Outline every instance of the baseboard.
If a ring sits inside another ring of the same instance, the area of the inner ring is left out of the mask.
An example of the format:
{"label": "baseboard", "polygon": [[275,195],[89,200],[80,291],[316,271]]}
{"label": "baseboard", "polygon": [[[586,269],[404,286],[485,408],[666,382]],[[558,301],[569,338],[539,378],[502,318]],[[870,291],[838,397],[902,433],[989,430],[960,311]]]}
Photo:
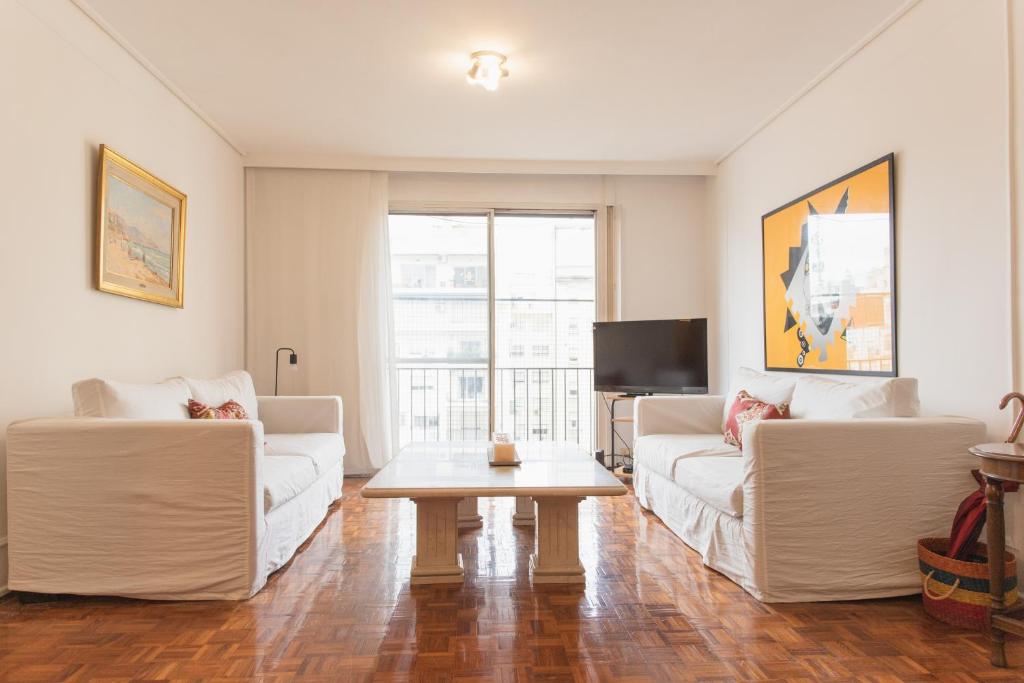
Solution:
{"label": "baseboard", "polygon": [[6,536],[0,538],[0,581],[4,581],[4,583],[0,585],[0,596],[3,596],[10,592],[8,587],[7,580],[6,571],[3,571],[7,564],[7,550],[8,540]]}
{"label": "baseboard", "polygon": [[3,536],[0,539],[0,575],[0,581],[6,582],[0,585],[0,597],[6,595],[11,592],[7,587],[6,581],[7,581],[6,573],[3,569],[7,564],[7,537]]}

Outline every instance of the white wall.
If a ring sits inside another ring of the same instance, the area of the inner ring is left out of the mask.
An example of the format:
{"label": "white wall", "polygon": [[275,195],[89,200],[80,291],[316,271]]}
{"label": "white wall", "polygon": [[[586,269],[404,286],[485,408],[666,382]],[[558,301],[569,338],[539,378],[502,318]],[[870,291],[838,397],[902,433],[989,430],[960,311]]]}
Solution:
{"label": "white wall", "polygon": [[1010,82],[1011,94],[1010,107],[1013,114],[1011,132],[1011,173],[1008,184],[1010,188],[1013,207],[1011,240],[1013,258],[1011,276],[1012,295],[1014,304],[1012,313],[1014,346],[1013,345],[1014,389],[1024,392],[1024,277],[1021,272],[1024,267],[1024,203],[1024,193],[1021,189],[1021,184],[1024,179],[1024,0],[1010,0],[1010,22],[1011,78]]}
{"label": "white wall", "polygon": [[[0,1],[0,116],[4,161],[0,168],[0,235],[0,290],[2,294],[0,357],[5,358],[4,390],[0,396],[0,434],[13,419],[71,412],[70,384],[89,375],[149,381],[177,374],[212,376],[243,365],[243,176],[240,156],[81,12],[66,0]],[[104,142],[188,194],[185,309],[179,310],[98,292],[93,288],[92,259],[93,254],[97,149]],[[0,587],[7,586],[6,545],[0,549]],[[6,539],[6,507],[0,502],[0,539]],[[5,455],[0,435],[0,462]]]}
{"label": "white wall", "polygon": [[1005,6],[1001,3],[964,3],[957,0],[924,0],[720,165],[713,192],[717,221],[718,281],[723,297],[720,316],[727,323],[720,371],[740,365],[764,367],[761,268],[761,216],[779,205],[892,150],[896,155],[898,355],[900,374],[919,378],[923,405],[931,412],[964,414],[987,421],[994,435],[1003,433],[1007,420],[995,408],[1000,396],[1011,388],[1008,150],[1006,35]]}
{"label": "white wall", "polygon": [[[1011,87],[1007,42],[1017,45],[1016,59],[1021,60],[1024,3],[924,0],[724,161],[710,191],[717,230],[712,247],[720,295],[714,306],[725,325],[719,375],[740,364],[763,368],[761,274],[761,215],[816,187],[890,151],[896,153],[898,347],[900,375],[919,377],[923,408],[929,412],[967,415],[986,421],[992,439],[1005,439],[1011,415],[996,408],[1001,396],[1012,389],[1023,389],[1012,358],[1020,356],[1020,249],[1015,259],[1012,247],[1017,230],[1010,211],[1021,174],[1010,161],[1021,154],[1022,110],[1019,102],[1011,124],[1010,101],[1021,97],[1023,68],[1016,64],[1016,94]],[[1022,506],[1011,496],[1008,520],[1012,545],[1024,548]],[[1009,6],[1017,20],[1007,17]]]}

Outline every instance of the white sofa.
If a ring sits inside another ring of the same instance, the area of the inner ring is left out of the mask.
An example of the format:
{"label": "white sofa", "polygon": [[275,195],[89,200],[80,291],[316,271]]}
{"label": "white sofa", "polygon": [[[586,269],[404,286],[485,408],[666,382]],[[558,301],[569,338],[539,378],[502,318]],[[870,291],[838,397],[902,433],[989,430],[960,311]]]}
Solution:
{"label": "white sofa", "polygon": [[[918,417],[917,380],[907,379],[837,384],[823,378],[740,369],[727,396],[663,396],[639,398],[635,403],[635,493],[641,505],[654,513],[688,545],[700,553],[705,564],[728,577],[758,599],[769,603],[880,598],[921,592],[916,555],[917,538],[946,535],[959,502],[976,487],[969,473],[974,463],[966,448],[985,440],[985,426],[977,420],[954,417]],[[743,451],[723,441],[723,421],[739,389],[770,402],[791,402],[792,419],[763,421],[743,425]]]}
{"label": "white sofa", "polygon": [[[270,573],[284,565],[324,518],[330,505],[341,497],[343,470],[342,405],[339,397],[256,397],[248,373],[234,373],[219,380],[176,379],[150,386],[90,380],[75,385],[76,417],[27,420],[10,425],[7,435],[7,463],[10,588],[15,591],[122,596],[151,599],[246,599],[262,589]],[[246,420],[192,420],[183,407],[190,396],[217,406],[229,397],[243,404],[252,419]]]}

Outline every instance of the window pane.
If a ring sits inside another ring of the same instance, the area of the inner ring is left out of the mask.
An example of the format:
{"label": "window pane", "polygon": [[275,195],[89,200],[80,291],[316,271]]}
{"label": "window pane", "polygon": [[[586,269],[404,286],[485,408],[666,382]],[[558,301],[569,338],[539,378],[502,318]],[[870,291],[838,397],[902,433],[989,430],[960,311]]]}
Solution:
{"label": "window pane", "polygon": [[595,317],[595,222],[593,216],[534,216],[497,214],[494,227],[495,301],[495,422],[497,430],[508,432],[515,439],[560,440],[579,441],[589,450],[593,447],[592,360],[591,330]]}
{"label": "window pane", "polygon": [[498,214],[495,219],[495,295],[497,299],[577,299],[593,302],[595,294],[595,249],[594,218],[590,216],[527,216]]}
{"label": "window pane", "polygon": [[389,219],[399,404],[399,434],[401,446],[414,441],[488,439],[488,331],[487,216],[408,215],[392,214]]}

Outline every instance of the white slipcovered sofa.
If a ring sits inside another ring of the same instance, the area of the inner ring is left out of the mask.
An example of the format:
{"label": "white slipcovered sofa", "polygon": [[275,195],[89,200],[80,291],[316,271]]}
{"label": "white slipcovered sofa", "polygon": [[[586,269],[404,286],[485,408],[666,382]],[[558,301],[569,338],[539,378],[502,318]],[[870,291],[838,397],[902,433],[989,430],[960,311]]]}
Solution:
{"label": "white slipcovered sofa", "polygon": [[[634,489],[641,506],[653,512],[688,545],[700,553],[706,565],[722,573],[758,599],[769,603],[880,598],[921,592],[916,553],[917,538],[946,535],[959,502],[977,486],[969,475],[974,463],[966,448],[985,440],[985,426],[977,420],[954,417],[918,417],[917,381],[905,378],[849,383],[817,377],[739,370],[727,396],[663,396],[638,398],[635,403]],[[723,442],[723,423],[739,389],[772,403],[790,402],[792,418],[743,424],[742,450]]]}
{"label": "white slipcovered sofa", "polygon": [[[342,405],[339,397],[256,397],[250,375],[238,371],[218,380],[173,379],[151,386],[89,379],[74,386],[76,417],[36,419],[11,424],[7,433],[7,464],[10,588],[15,591],[122,596],[151,599],[246,599],[261,590],[271,572],[284,565],[324,518],[330,505],[341,497],[343,470]],[[189,420],[186,405],[189,397],[216,406],[231,398],[243,405],[252,420]]]}

